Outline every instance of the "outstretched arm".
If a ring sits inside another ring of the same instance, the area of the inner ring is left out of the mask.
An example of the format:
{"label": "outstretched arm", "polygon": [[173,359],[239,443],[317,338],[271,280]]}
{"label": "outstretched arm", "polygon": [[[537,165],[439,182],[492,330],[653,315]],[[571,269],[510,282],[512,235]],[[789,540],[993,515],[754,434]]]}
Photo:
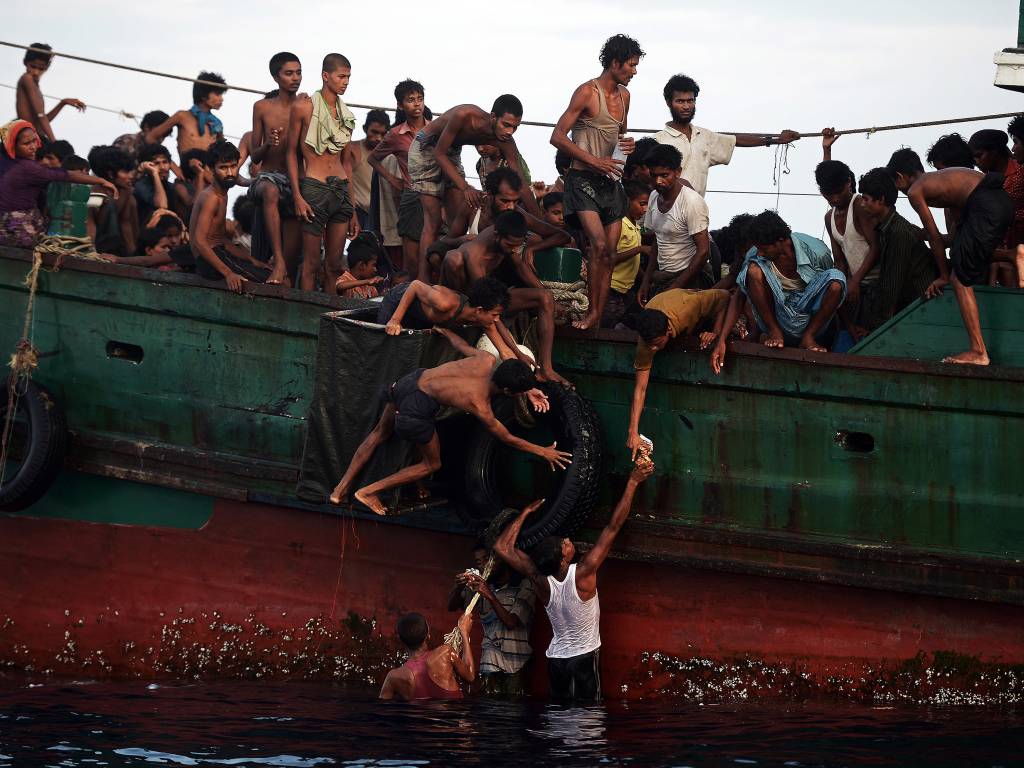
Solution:
{"label": "outstretched arm", "polygon": [[641,462],[633,467],[626,488],[607,525],[603,528],[591,550],[585,555],[576,568],[576,585],[582,599],[587,599],[584,594],[592,594],[596,589],[596,576],[599,568],[606,558],[612,545],[629,513],[635,492],[640,483],[644,482],[654,471],[653,462]]}
{"label": "outstretched arm", "polygon": [[547,448],[537,445],[511,434],[505,426],[490,413],[485,415],[477,414],[484,427],[493,434],[496,438],[515,449],[538,456],[548,462],[552,470],[559,469],[565,469],[571,462],[572,454],[564,451],[557,450],[557,441]]}
{"label": "outstretched arm", "polygon": [[733,134],[736,138],[736,146],[741,147],[749,147],[766,146],[788,144],[801,138],[798,132],[786,129],[782,131],[781,134],[759,134],[739,133]]}
{"label": "outstretched arm", "polygon": [[171,130],[180,123],[182,113],[180,110],[159,125],[149,129],[144,135],[144,139],[147,144],[155,144],[159,143],[170,134]]}
{"label": "outstretched arm", "polygon": [[437,334],[445,337],[452,345],[456,350],[466,357],[478,357],[485,356],[490,357],[490,353],[486,351],[478,349],[468,344],[466,341],[449,329],[436,326],[432,329]]}
{"label": "outstretched arm", "polygon": [[535,565],[530,557],[515,545],[526,518],[543,504],[546,499],[540,499],[532,503],[521,511],[515,520],[504,530],[495,543],[494,550],[495,554],[520,574],[530,579],[545,605],[551,596],[547,579],[538,572]]}
{"label": "outstretched arm", "polygon": [[943,287],[949,283],[949,270],[945,253],[945,243],[921,189],[915,185],[907,192],[910,203],[921,219],[940,277],[931,283],[926,290],[926,298],[933,298],[940,295]]}
{"label": "outstretched arm", "polygon": [[467,682],[472,682],[476,676],[475,664],[469,635],[472,624],[472,616],[465,614],[458,620],[458,628],[462,637],[462,651],[461,658],[452,651],[450,660],[456,673]]}

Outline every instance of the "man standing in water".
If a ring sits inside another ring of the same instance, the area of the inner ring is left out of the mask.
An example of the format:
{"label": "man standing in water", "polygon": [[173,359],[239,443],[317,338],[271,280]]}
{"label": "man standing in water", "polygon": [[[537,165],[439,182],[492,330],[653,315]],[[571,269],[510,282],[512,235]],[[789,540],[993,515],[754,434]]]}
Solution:
{"label": "man standing in water", "polygon": [[[510,93],[496,99],[489,114],[476,105],[464,104],[452,108],[430,122],[417,133],[408,150],[408,167],[413,191],[418,192],[423,211],[423,228],[419,243],[417,278],[431,284],[427,250],[439,237],[443,205],[448,222],[454,222],[459,209],[464,206],[472,210],[478,209],[484,201],[484,194],[467,183],[461,160],[462,146],[486,144],[496,146],[509,167],[523,178],[524,186],[529,187],[519,165],[519,153],[513,136],[522,119],[523,107],[519,99]],[[531,195],[532,213],[540,218],[542,213]],[[449,236],[461,236],[464,232],[453,231]]]}
{"label": "man standing in water", "polygon": [[[298,100],[291,108],[288,132],[290,150],[286,152],[288,174],[293,193],[296,216],[304,222],[302,226],[303,259],[300,286],[302,290],[314,291],[320,266],[321,243],[324,239],[325,267],[324,288],[333,287],[342,271],[342,257],[346,235],[354,239],[359,230],[349,192],[350,160],[347,151],[356,122],[354,115],[340,98],[348,88],[352,67],[346,56],[331,52],[323,59],[322,72],[323,87],[308,100]],[[299,152],[304,164],[304,174],[300,179]]]}
{"label": "man standing in water", "polygon": [[577,222],[588,240],[588,289],[589,307],[587,315],[572,324],[579,329],[598,328],[608,295],[622,220],[628,206],[620,180],[624,161],[612,158],[617,148],[625,155],[633,152],[634,140],[625,137],[630,96],[626,86],[636,73],[639,59],[645,54],[635,39],[619,34],[608,39],[601,50],[600,59],[603,70],[600,76],[579,86],[573,94],[568,107],[556,124],[551,137],[551,145],[572,157],[572,164],[566,176],[563,203],[565,218],[574,228]]}
{"label": "man standing in water", "polygon": [[633,467],[626,488],[607,525],[602,530],[593,546],[578,563],[573,563],[577,551],[570,539],[549,535],[533,549],[532,557],[516,547],[516,541],[526,518],[543,504],[543,499],[528,505],[499,537],[494,548],[495,554],[517,571],[530,579],[546,609],[552,628],[553,636],[547,652],[551,698],[565,701],[600,701],[601,691],[599,666],[600,632],[600,607],[597,589],[597,573],[628,516],[636,489],[654,472],[654,464],[643,456]]}
{"label": "man standing in water", "polygon": [[[279,52],[270,59],[269,68],[278,88],[256,103],[253,109],[253,126],[251,136],[251,161],[260,164],[260,170],[253,181],[249,194],[258,207],[254,228],[254,251],[258,259],[272,262],[273,268],[267,282],[271,284],[289,284],[284,241],[296,242],[298,234],[293,207],[293,192],[289,181],[286,156],[289,147],[294,147],[294,139],[288,133],[290,112],[301,84],[302,72],[298,57],[292,53]],[[283,223],[282,215],[288,218]]]}
{"label": "man standing in water", "polygon": [[378,699],[409,701],[436,699],[461,699],[463,696],[455,675],[471,683],[476,677],[473,654],[469,634],[472,623],[472,615],[463,615],[457,622],[462,641],[462,655],[458,655],[452,647],[444,643],[433,649],[428,648],[429,628],[425,618],[420,613],[407,613],[400,618],[397,625],[397,634],[410,653],[408,661],[401,667],[389,671],[385,679]]}

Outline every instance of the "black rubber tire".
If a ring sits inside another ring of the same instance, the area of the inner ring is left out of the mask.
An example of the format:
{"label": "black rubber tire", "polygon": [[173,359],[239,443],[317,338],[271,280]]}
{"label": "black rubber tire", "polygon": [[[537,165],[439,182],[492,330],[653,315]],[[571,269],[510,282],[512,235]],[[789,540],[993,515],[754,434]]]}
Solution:
{"label": "black rubber tire", "polygon": [[[572,536],[583,524],[593,511],[597,499],[603,462],[603,444],[598,417],[591,404],[574,391],[555,385],[546,385],[541,388],[548,396],[551,406],[551,425],[555,433],[559,448],[573,453],[572,464],[566,469],[557,493],[528,519],[520,535],[519,546],[526,548],[533,546],[549,535]],[[505,505],[500,497],[496,459],[499,440],[482,427],[478,425],[467,450],[465,474],[464,520],[481,531]],[[495,414],[507,425],[512,413],[507,407]]]}
{"label": "black rubber tire", "polygon": [[[28,421],[28,443],[20,465],[12,476],[6,477],[0,490],[0,511],[17,511],[27,508],[43,497],[52,485],[62,467],[68,446],[68,432],[65,414],[52,395],[45,387],[29,380],[17,385],[23,390],[16,403],[17,413]],[[7,406],[6,387],[4,387],[0,404],[0,434],[6,417]]]}

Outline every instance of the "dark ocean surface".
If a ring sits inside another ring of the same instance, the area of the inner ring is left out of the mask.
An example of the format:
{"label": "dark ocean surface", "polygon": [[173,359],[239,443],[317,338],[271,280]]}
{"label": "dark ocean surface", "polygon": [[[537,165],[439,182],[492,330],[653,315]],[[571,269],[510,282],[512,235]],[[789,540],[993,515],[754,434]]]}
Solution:
{"label": "dark ocean surface", "polygon": [[28,682],[0,679],[0,768],[7,766],[308,766],[494,766],[511,765],[592,766],[1024,766],[1024,710],[972,707],[874,706],[820,701],[803,703],[757,702],[705,705],[683,701],[611,703],[587,708],[566,708],[537,702],[472,700],[418,705],[378,703],[373,690],[307,682],[153,683]]}

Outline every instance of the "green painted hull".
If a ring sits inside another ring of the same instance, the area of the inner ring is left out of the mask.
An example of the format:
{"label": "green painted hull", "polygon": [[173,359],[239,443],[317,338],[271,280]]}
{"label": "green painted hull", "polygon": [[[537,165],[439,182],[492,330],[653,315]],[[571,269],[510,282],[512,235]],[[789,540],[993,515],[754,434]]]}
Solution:
{"label": "green painted hull", "polygon": [[[915,312],[956,312],[950,295],[937,302],[912,309],[861,347],[889,357],[818,355],[735,343],[722,376],[713,376],[705,354],[681,343],[657,356],[641,430],[655,441],[658,475],[642,488],[619,552],[629,559],[687,563],[707,568],[1024,604],[1024,521],[1019,514],[1024,486],[1016,463],[1024,453],[1024,371],[1018,366],[966,369],[911,360],[900,330]],[[295,487],[312,392],[320,314],[363,304],[258,285],[242,297],[187,276],[77,261],[42,275],[32,336],[42,358],[35,378],[53,391],[74,433],[70,469],[215,497],[329,511],[297,502]],[[631,333],[565,331],[557,339],[554,361],[595,405],[602,423],[608,461],[600,508],[591,525],[600,525],[629,466],[624,440],[633,382]],[[27,253],[2,249],[0,263],[0,346],[10,350],[19,336],[26,300]],[[85,515],[60,499],[59,488],[30,514]],[[409,525],[458,529],[454,515],[409,516]],[[110,514],[120,522],[151,524],[135,501]],[[963,341],[949,326],[928,348],[935,353]],[[1014,329],[1010,326],[995,347],[1009,359]],[[528,480],[536,468],[523,462],[509,471]],[[1017,322],[1007,310],[1003,324]]]}

